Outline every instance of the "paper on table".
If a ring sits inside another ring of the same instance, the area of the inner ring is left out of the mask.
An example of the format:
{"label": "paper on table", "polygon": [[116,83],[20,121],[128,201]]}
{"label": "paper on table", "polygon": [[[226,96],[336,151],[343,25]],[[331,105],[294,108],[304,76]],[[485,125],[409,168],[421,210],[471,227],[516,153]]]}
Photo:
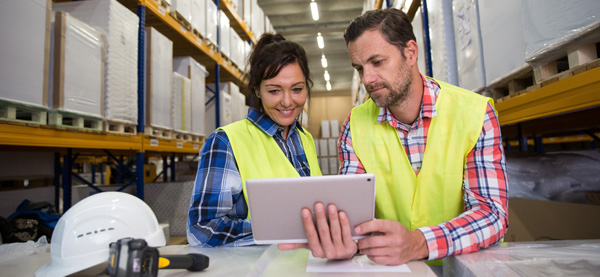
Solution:
{"label": "paper on table", "polygon": [[331,260],[316,258],[310,252],[307,264],[306,272],[401,272],[410,273],[411,271],[406,264],[395,266],[378,265],[373,262],[365,255],[359,255],[349,260]]}

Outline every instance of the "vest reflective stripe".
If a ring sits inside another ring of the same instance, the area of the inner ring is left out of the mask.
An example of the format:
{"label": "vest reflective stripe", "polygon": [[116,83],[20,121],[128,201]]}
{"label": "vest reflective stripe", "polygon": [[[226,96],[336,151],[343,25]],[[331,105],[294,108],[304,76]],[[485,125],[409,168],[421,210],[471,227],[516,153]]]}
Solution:
{"label": "vest reflective stripe", "polygon": [[[220,128],[225,131],[230,141],[242,182],[244,199],[248,202],[246,191],[246,179],[268,178],[299,177],[299,174],[283,152],[275,140],[250,121],[246,119],[244,119]],[[322,176],[318,163],[314,141],[310,133],[297,130],[300,135],[301,140],[311,173],[311,176]],[[249,210],[247,218],[250,218]]]}
{"label": "vest reflective stripe", "polygon": [[411,230],[426,226],[436,225],[454,218],[464,211],[462,192],[463,176],[466,156],[474,147],[482,131],[483,119],[488,102],[493,104],[492,100],[469,91],[436,80],[441,90],[436,102],[437,115],[430,122],[426,148],[421,169],[417,178],[398,136],[397,130],[387,122],[376,123],[380,109],[370,100],[352,110],[350,124],[352,142],[355,152],[367,172],[375,174],[377,179],[376,204],[377,217],[381,219],[390,219],[399,221]]}

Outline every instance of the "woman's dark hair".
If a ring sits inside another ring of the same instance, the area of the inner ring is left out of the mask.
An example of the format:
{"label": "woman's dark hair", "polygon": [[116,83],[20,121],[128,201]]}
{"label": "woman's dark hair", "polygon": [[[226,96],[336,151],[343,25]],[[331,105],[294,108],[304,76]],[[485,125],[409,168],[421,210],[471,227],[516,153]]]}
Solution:
{"label": "woman's dark hair", "polygon": [[302,46],[295,42],[287,41],[281,34],[264,33],[259,40],[254,46],[251,54],[248,59],[248,65],[250,69],[248,88],[250,92],[251,101],[250,102],[257,110],[262,111],[262,101],[257,96],[262,80],[270,79],[276,77],[284,66],[295,63],[299,65],[306,79],[306,83],[308,95],[310,95],[310,89],[313,84],[310,75],[306,53]]}
{"label": "woman's dark hair", "polygon": [[411,23],[407,15],[400,10],[393,8],[386,8],[388,9],[372,10],[368,11],[362,15],[354,19],[347,28],[344,33],[344,37],[347,43],[354,41],[363,34],[366,30],[379,30],[383,35],[387,42],[397,47],[404,58],[404,48],[410,40],[416,40]]}

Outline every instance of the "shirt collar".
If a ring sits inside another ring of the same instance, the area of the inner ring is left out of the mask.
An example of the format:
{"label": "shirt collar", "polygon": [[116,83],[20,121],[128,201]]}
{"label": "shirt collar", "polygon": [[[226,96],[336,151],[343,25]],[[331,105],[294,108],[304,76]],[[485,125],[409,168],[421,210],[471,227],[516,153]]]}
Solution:
{"label": "shirt collar", "polygon": [[[434,118],[437,114],[435,105],[440,89],[438,84],[431,78],[427,78],[423,75],[419,73],[423,82],[424,91],[421,106],[420,118]],[[393,122],[397,121],[393,116],[389,109],[384,107],[385,108],[380,108],[380,112],[377,121],[379,123],[388,121],[389,122]]]}
{"label": "shirt collar", "polygon": [[[282,126],[277,123],[267,115],[261,112],[254,108],[250,108],[248,114],[247,119],[255,125],[260,129],[270,136],[274,136],[278,131],[282,133],[283,129]],[[293,134],[297,127],[301,132],[305,132],[300,123],[296,120],[290,125],[289,135]]]}

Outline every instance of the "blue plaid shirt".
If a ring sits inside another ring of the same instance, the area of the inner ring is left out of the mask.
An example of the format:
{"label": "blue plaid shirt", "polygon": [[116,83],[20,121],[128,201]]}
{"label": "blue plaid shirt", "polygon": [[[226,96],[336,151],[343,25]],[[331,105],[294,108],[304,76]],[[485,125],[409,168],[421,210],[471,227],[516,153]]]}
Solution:
{"label": "blue plaid shirt", "polygon": [[[208,137],[200,150],[200,156],[194,189],[190,202],[187,225],[187,239],[191,246],[212,247],[221,245],[234,246],[240,246],[253,244],[253,239],[250,219],[246,219],[248,210],[242,189],[242,184],[239,172],[229,139],[224,130],[218,129]],[[255,109],[250,109],[247,119],[269,135],[273,137],[290,162],[301,177],[310,176],[307,159],[297,130],[305,131],[296,120],[290,127],[287,140],[283,140],[283,128],[268,116],[259,112]]]}

